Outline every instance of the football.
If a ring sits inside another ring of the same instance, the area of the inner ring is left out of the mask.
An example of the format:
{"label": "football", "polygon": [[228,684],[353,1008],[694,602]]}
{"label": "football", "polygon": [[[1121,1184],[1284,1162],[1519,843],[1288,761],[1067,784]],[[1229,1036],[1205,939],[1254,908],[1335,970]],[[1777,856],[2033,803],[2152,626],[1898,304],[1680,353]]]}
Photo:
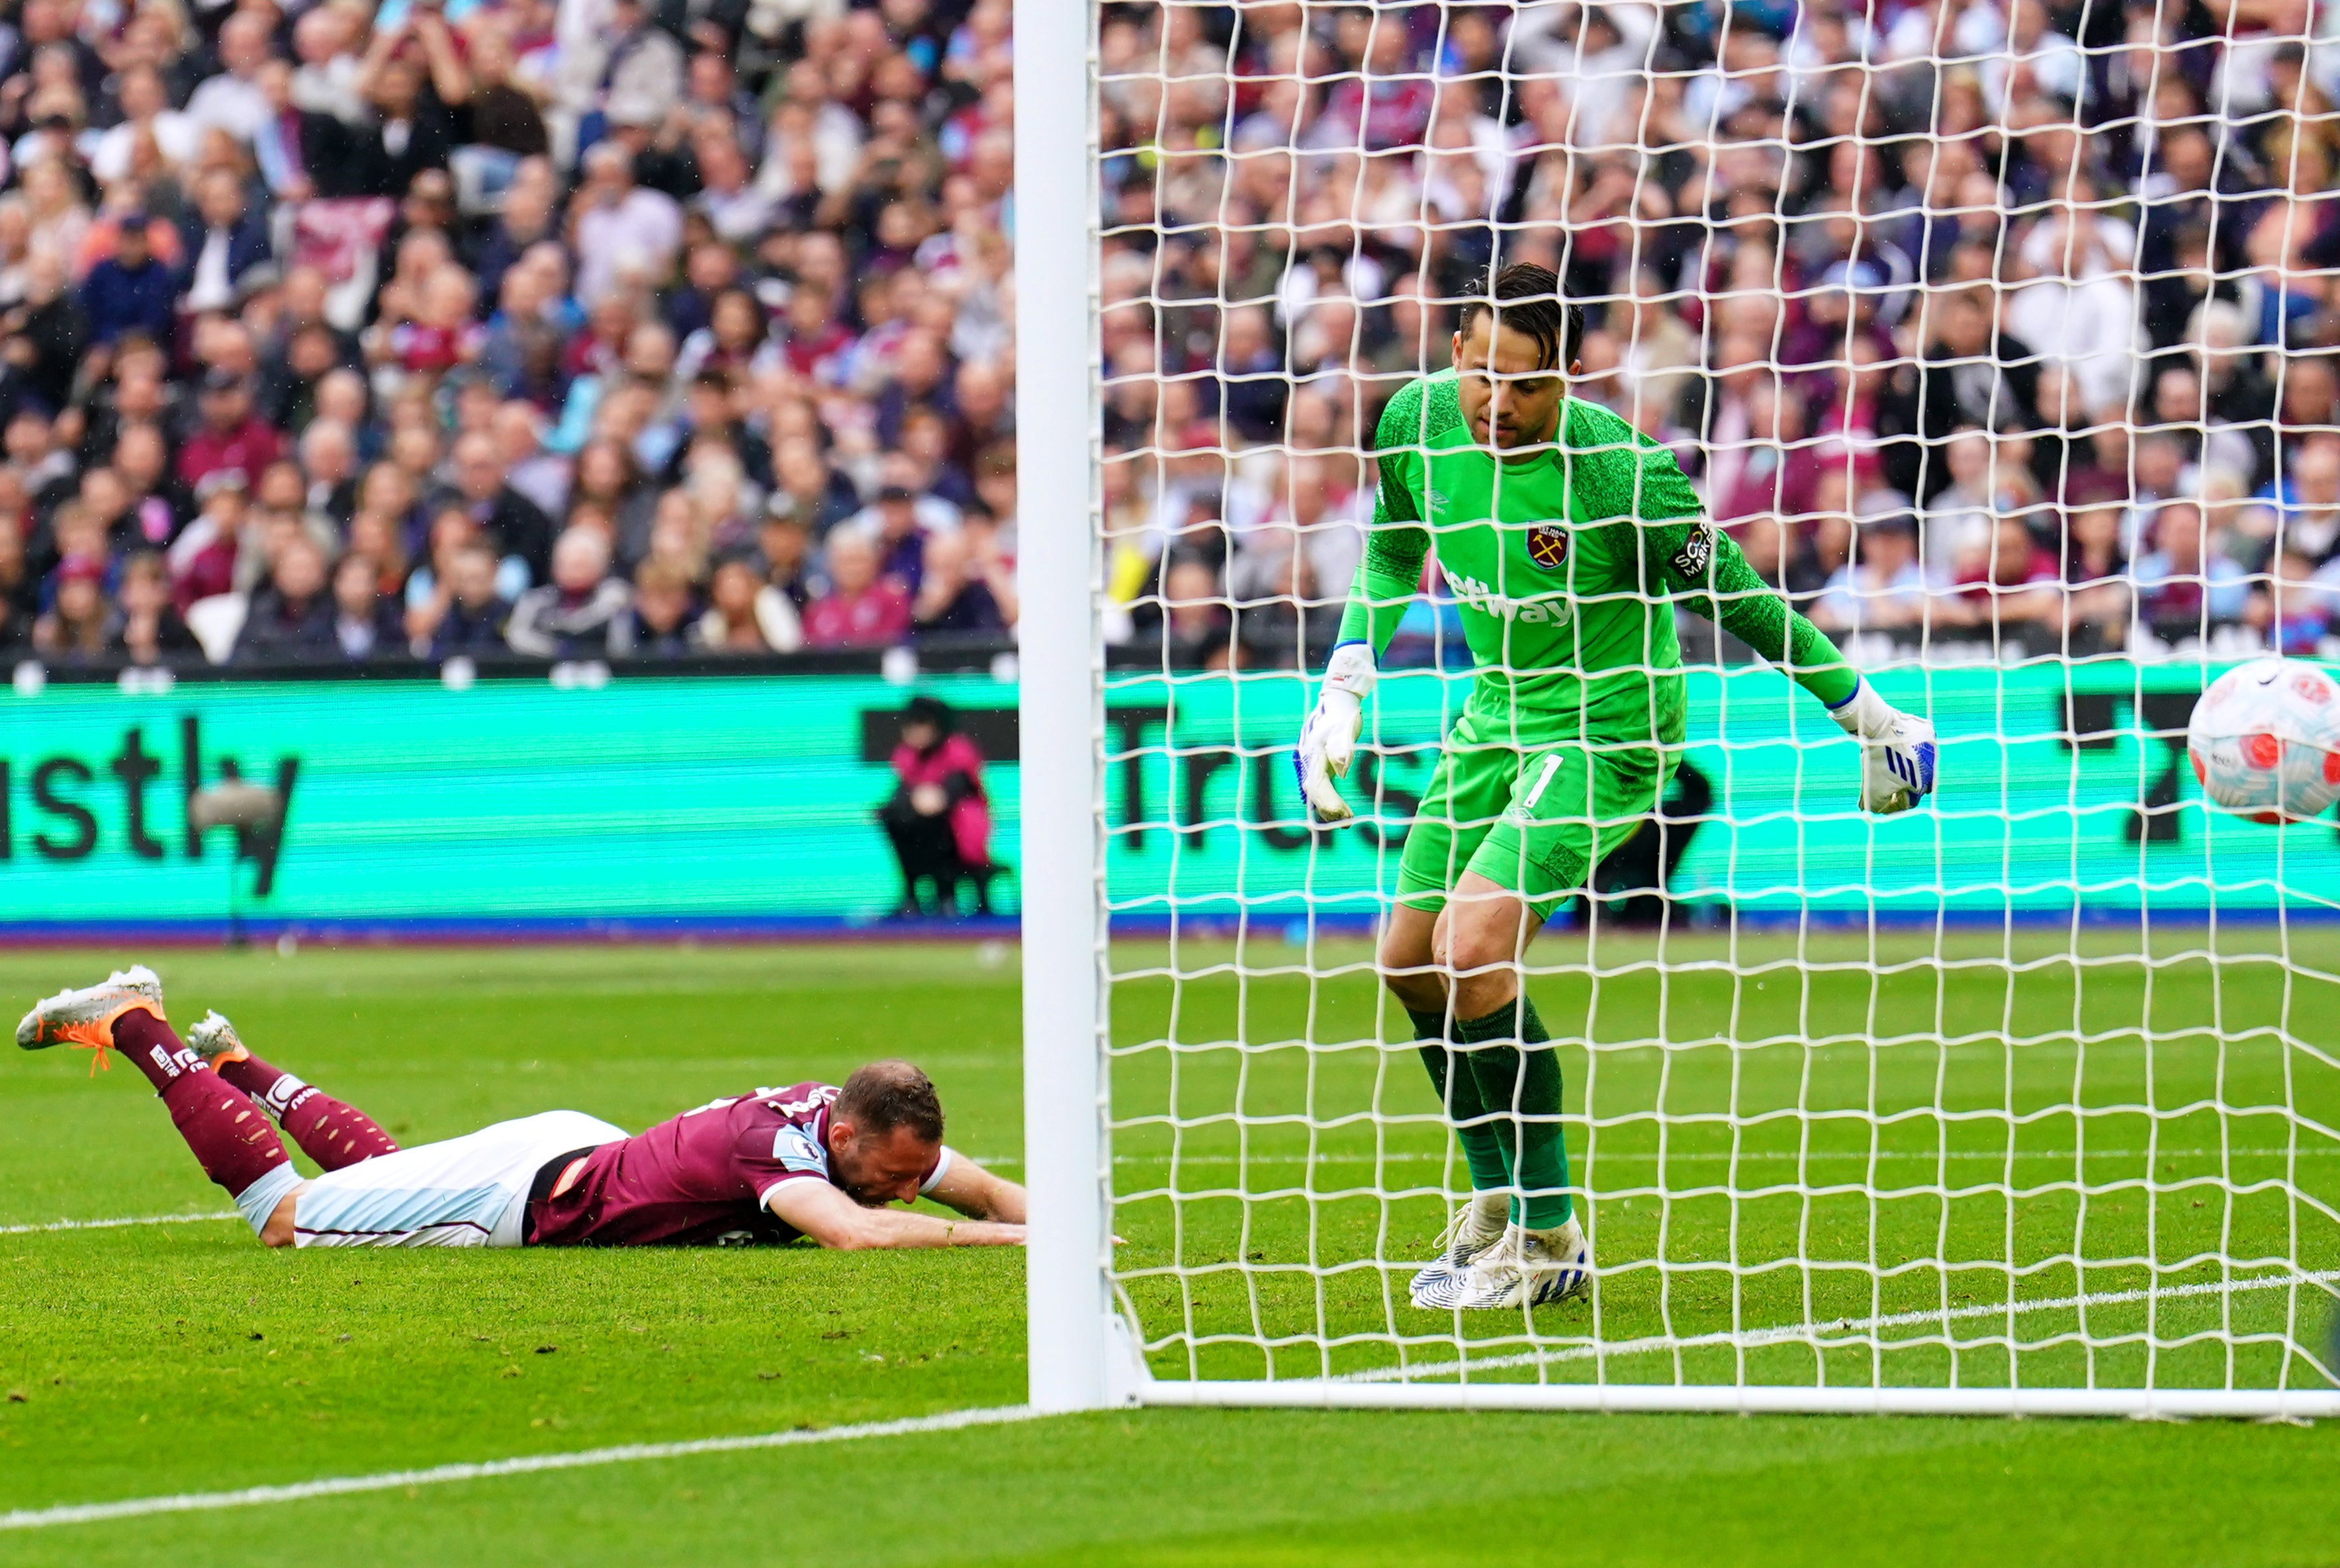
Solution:
{"label": "football", "polygon": [[2318,666],[2301,660],[2267,656],[2237,666],[2220,676],[2204,692],[2190,718],[2187,743],[2189,760],[2206,797],[2221,807],[2268,823],[2309,820],[2324,813],[2340,794],[2340,682]]}

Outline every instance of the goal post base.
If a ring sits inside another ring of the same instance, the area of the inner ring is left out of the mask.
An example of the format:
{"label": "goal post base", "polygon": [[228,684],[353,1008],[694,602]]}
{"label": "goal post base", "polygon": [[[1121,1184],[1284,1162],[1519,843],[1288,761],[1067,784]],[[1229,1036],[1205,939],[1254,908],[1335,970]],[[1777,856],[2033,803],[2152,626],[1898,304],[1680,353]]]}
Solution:
{"label": "goal post base", "polygon": [[2307,1420],[2340,1417],[2340,1389],[2310,1390],[1843,1387],[1758,1385],[1362,1383],[1148,1380],[1135,1390],[1141,1403],[1152,1406],[1341,1409],[1434,1409],[1663,1413],[2056,1416],[2103,1416]]}

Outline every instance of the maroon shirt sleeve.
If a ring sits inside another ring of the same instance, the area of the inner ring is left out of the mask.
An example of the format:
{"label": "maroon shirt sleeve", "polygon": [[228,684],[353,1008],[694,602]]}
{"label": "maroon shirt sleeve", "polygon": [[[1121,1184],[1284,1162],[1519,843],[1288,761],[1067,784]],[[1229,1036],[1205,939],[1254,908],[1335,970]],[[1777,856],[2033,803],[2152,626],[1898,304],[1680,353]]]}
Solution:
{"label": "maroon shirt sleeve", "polygon": [[827,1181],[829,1178],[828,1152],[823,1142],[827,1119],[825,1113],[817,1115],[812,1126],[777,1114],[765,1101],[745,1103],[764,1113],[745,1116],[731,1151],[731,1160],[740,1180],[761,1207],[772,1188],[790,1178],[807,1178]]}

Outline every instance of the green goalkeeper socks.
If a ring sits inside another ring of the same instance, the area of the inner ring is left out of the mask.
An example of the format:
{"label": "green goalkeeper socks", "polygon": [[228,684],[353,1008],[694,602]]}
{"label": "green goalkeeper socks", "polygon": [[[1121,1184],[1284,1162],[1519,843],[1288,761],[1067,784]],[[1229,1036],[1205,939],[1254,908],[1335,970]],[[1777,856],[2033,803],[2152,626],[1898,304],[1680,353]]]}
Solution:
{"label": "green goalkeeper socks", "polygon": [[1477,1089],[1478,1100],[1500,1139],[1506,1164],[1513,1166],[1516,1184],[1524,1196],[1514,1203],[1513,1220],[1530,1230],[1549,1230],[1566,1223],[1572,1214],[1565,1133],[1559,1121],[1563,1088],[1555,1051],[1535,1048],[1550,1040],[1532,1001],[1523,994],[1483,1018],[1455,1021],[1454,1034]]}
{"label": "green goalkeeper socks", "polygon": [[1512,1185],[1509,1160],[1497,1126],[1486,1119],[1489,1108],[1482,1103],[1476,1076],[1446,1041],[1444,1013],[1409,1011],[1423,1064],[1462,1146],[1474,1191],[1503,1190]]}

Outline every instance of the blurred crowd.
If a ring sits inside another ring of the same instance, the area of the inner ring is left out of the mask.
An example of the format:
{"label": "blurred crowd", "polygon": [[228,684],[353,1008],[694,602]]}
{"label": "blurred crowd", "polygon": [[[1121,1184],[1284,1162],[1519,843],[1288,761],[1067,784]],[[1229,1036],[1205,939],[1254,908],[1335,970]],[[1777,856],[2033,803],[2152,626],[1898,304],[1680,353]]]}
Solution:
{"label": "blurred crowd", "polygon": [[1016,621],[1009,0],[17,0],[0,34],[0,656],[55,666],[481,657],[640,660],[1007,637]]}
{"label": "blurred crowd", "polygon": [[[1383,5],[1166,3],[1099,7],[1106,634],[1138,657],[1185,666],[1299,665],[1327,640],[1373,515],[1369,450],[1381,408],[1408,377],[1445,364],[1455,305],[1500,258],[1551,264],[1589,314],[1579,387],[1670,448],[1758,568],[1832,632],[1944,657],[2265,646],[2331,653],[2340,619],[2340,6],[2312,0],[1770,0]],[[18,0],[0,37],[0,653],[54,665],[479,657],[642,659],[1010,638],[1016,605],[1010,0]],[[1456,646],[1434,565],[1393,656],[1442,660]]]}
{"label": "blurred crowd", "polygon": [[[1175,666],[1294,665],[1327,642],[1373,509],[1369,451],[1381,409],[1411,375],[1445,366],[1455,304],[1498,259],[1551,265],[1589,317],[1577,395],[1599,399],[1671,449],[1760,571],[1862,656],[1985,657],[2340,649],[2340,8],[2323,0],[1845,0],[1354,6],[1257,0],[1244,5],[1107,5],[1103,7],[1105,489],[1110,634]],[[1433,564],[1393,657],[1443,660],[1456,646]]]}

